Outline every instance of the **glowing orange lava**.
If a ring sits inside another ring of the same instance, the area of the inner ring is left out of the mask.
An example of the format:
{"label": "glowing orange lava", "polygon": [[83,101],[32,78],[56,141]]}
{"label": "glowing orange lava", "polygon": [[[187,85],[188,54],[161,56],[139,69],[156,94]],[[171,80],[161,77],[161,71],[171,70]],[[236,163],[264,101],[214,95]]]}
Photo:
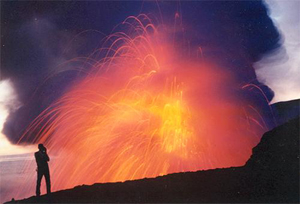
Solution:
{"label": "glowing orange lava", "polygon": [[230,73],[208,63],[182,54],[180,50],[175,50],[172,40],[164,29],[158,30],[144,14],[137,17],[130,17],[121,24],[129,28],[124,32],[117,32],[109,36],[104,44],[111,46],[96,51],[92,56],[105,53],[105,57],[95,63],[86,78],[82,80],[55,103],[41,114],[31,125],[21,139],[25,140],[28,135],[37,133],[35,142],[45,144],[55,161],[50,163],[53,190],[63,189],[81,184],[91,184],[97,182],[112,182],[164,175],[169,173],[243,165],[250,155],[252,147],[259,142],[260,136],[266,129],[262,124],[259,113],[247,112],[249,105],[230,92],[241,87]]}

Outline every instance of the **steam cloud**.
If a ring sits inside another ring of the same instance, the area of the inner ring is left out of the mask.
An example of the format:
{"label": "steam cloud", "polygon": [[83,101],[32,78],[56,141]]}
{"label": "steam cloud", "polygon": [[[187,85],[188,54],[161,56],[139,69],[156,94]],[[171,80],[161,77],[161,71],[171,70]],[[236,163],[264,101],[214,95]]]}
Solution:
{"label": "steam cloud", "polygon": [[268,54],[260,61],[255,64],[256,69],[259,80],[269,86],[275,92],[275,96],[272,102],[285,101],[293,99],[299,99],[300,97],[300,49],[300,34],[299,30],[300,20],[300,1],[281,1],[277,0],[275,1],[267,0],[266,2],[270,9],[270,15],[283,36],[283,46],[275,52]]}
{"label": "steam cloud", "polygon": [[2,130],[5,122],[9,114],[14,112],[19,108],[21,107],[21,103],[19,101],[15,92],[11,81],[7,79],[5,80],[0,81],[0,155],[13,154],[23,153],[28,151],[30,149],[17,148],[19,147],[10,144],[10,143],[5,136],[5,135],[2,134]]}
{"label": "steam cloud", "polygon": [[[87,2],[66,2],[62,4],[58,2],[49,2],[45,4],[41,2],[22,2],[18,4],[2,3],[3,11],[3,24],[1,24],[4,36],[2,41],[5,46],[2,50],[2,68],[3,78],[10,78],[15,85],[20,100],[24,105],[15,112],[10,114],[5,123],[3,133],[13,142],[17,142],[22,133],[33,119],[65,92],[77,76],[78,73],[71,70],[80,69],[81,65],[63,64],[73,58],[90,54],[93,49],[99,47],[102,37],[98,34],[91,37],[75,37],[76,34],[90,29],[103,31],[105,33],[109,33],[115,25],[130,15],[136,15],[140,12],[156,14],[160,17],[160,10],[164,20],[174,19],[175,12],[180,11],[180,17],[188,33],[180,39],[189,39],[188,44],[201,47],[205,57],[216,62],[221,66],[231,70],[240,78],[241,82],[249,82],[259,85],[269,99],[273,97],[272,91],[257,81],[255,72],[253,68],[253,63],[259,60],[266,54],[280,47],[280,36],[268,15],[266,7],[262,1],[240,2],[207,1],[197,2],[183,2],[179,5],[175,2],[159,2],[160,9],[152,2],[141,3],[137,2]],[[45,8],[42,10],[31,12],[23,8]],[[19,15],[10,15],[12,10],[17,10]],[[27,142],[31,142],[30,137]]]}

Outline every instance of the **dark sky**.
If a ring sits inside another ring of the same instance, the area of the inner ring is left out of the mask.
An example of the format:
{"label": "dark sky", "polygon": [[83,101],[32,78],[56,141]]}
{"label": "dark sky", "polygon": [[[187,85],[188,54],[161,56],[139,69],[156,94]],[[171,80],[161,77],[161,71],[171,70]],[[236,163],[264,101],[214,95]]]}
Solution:
{"label": "dark sky", "polygon": [[[280,46],[280,36],[268,15],[267,7],[260,1],[217,1],[161,2],[121,1],[32,1],[24,2],[10,1],[3,1],[1,7],[1,79],[11,79],[17,91],[20,100],[23,106],[14,113],[10,114],[3,131],[11,141],[15,142],[27,126],[40,112],[61,95],[74,80],[80,76],[68,66],[78,66],[70,65],[62,68],[57,65],[79,56],[85,56],[98,46],[104,35],[94,32],[87,32],[82,35],[76,36],[81,32],[89,30],[96,30],[108,35],[116,25],[131,15],[137,15],[141,12],[150,13],[159,18],[162,13],[163,23],[172,23],[176,12],[180,13],[184,24],[187,28],[187,36],[193,45],[203,47],[204,53],[235,72],[244,82],[251,81],[259,85],[265,90],[269,98],[272,99],[272,92],[257,81],[252,65],[264,55],[272,51]],[[217,49],[205,49],[207,48],[219,48]]]}

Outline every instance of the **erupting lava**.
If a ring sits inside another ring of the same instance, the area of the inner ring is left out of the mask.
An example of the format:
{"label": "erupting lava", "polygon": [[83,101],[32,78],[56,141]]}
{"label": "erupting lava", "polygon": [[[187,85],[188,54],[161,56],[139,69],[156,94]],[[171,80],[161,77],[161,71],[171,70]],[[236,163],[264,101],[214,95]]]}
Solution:
{"label": "erupting lava", "polygon": [[[35,143],[44,143],[49,150],[50,156],[56,155],[54,162],[50,162],[53,191],[81,184],[91,184],[97,182],[112,182],[151,177],[177,172],[243,165],[250,155],[252,147],[258,143],[261,134],[266,128],[258,112],[247,113],[248,104],[234,93],[242,90],[240,85],[229,72],[186,54],[175,48],[173,40],[169,36],[166,27],[158,29],[146,15],[140,15],[136,17],[129,17],[121,25],[127,27],[126,32],[117,32],[107,37],[102,49],[95,51],[87,61],[98,58],[98,60],[89,71],[87,76],[70,89],[67,93],[35,119],[22,137],[20,141],[24,141],[30,134],[36,134]],[[99,60],[99,56],[106,55]]]}

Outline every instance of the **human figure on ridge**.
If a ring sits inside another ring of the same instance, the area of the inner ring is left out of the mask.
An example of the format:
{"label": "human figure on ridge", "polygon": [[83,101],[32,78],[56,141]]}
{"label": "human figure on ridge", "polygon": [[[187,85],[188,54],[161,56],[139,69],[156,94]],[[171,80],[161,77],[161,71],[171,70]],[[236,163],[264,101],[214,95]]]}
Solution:
{"label": "human figure on ridge", "polygon": [[50,194],[51,192],[50,174],[49,170],[48,161],[50,160],[48,155],[47,154],[47,150],[44,146],[43,144],[39,144],[38,147],[39,151],[37,152],[35,152],[35,158],[37,165],[37,178],[36,191],[36,195],[39,196],[40,196],[40,188],[42,177],[45,176],[46,183],[47,189],[47,194]]}

